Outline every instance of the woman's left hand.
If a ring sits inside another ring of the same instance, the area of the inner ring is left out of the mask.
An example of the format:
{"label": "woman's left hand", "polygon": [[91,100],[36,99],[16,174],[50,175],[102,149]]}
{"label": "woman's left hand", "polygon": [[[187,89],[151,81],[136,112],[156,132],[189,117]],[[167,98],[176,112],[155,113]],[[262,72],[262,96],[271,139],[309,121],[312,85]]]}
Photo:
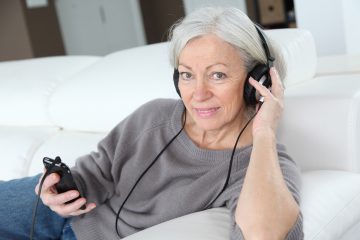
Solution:
{"label": "woman's left hand", "polygon": [[273,66],[270,70],[270,74],[272,83],[271,91],[257,81],[250,77],[249,81],[252,86],[264,97],[264,101],[260,109],[254,119],[253,124],[252,133],[254,138],[258,134],[264,131],[268,132],[270,129],[276,135],[276,130],[282,114],[283,108],[284,87],[278,74],[275,68]]}

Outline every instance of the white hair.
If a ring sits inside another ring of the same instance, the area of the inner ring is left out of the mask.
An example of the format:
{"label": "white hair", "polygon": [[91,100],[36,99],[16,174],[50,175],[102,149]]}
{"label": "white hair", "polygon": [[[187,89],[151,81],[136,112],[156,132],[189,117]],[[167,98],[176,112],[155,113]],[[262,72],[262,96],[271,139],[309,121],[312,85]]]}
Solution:
{"label": "white hair", "polygon": [[[183,19],[174,24],[171,28],[169,36],[170,44],[170,53],[169,55],[171,64],[175,68],[177,68],[179,63],[179,55],[188,42],[192,39],[209,34],[213,34],[233,46],[238,50],[241,57],[244,62],[246,70],[250,72],[255,65],[259,63],[266,63],[267,61],[266,54],[263,47],[262,42],[257,31],[254,23],[249,19],[247,15],[237,8],[229,7],[205,7],[197,10],[188,15]],[[279,52],[272,46],[271,41],[267,38],[265,33],[262,31],[271,54],[276,59],[274,65],[277,69],[282,80],[285,78],[285,68],[283,59]]]}

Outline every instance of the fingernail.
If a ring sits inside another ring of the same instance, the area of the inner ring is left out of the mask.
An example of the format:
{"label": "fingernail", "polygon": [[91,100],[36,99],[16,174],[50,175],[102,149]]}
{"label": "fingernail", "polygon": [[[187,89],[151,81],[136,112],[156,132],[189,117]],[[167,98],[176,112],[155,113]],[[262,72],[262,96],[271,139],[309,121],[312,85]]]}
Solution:
{"label": "fingernail", "polygon": [[78,196],[79,194],[77,192],[73,192],[72,194],[71,192],[71,197],[74,198]]}
{"label": "fingernail", "polygon": [[275,67],[270,68],[272,69],[273,73],[275,73],[277,76],[278,73]]}

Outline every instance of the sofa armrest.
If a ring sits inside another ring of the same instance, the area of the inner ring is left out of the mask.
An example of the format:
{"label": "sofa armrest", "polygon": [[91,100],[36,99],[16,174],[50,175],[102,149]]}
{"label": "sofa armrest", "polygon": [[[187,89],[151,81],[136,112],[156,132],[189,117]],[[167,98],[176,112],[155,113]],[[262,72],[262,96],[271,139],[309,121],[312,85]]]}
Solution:
{"label": "sofa armrest", "polygon": [[332,75],[356,74],[360,74],[360,54],[356,54],[352,55],[336,55],[322,56],[318,57],[316,73],[317,76]]}

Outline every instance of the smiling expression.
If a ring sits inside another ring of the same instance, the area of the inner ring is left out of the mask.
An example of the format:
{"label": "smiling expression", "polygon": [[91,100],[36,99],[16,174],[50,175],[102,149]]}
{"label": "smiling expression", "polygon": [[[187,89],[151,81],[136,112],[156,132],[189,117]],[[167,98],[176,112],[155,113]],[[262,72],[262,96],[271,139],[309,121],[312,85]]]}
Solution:
{"label": "smiling expression", "polygon": [[243,119],[245,107],[243,99],[243,92],[244,82],[247,75],[244,65],[239,53],[233,46],[214,35],[210,34],[192,39],[186,45],[180,53],[178,70],[180,74],[179,79],[179,88],[182,99],[186,107],[190,123],[200,130],[208,131],[231,130],[239,129]]}

